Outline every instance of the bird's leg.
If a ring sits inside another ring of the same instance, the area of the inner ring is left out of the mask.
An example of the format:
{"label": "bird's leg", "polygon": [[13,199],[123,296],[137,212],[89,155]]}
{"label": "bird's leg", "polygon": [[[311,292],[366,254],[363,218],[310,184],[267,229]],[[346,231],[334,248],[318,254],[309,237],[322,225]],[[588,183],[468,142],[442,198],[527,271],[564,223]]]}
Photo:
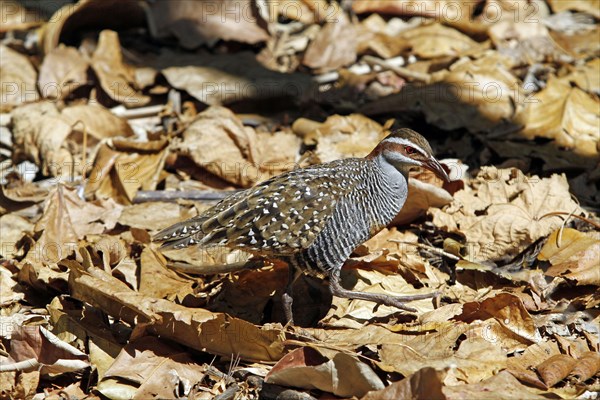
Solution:
{"label": "bird's leg", "polygon": [[329,273],[330,287],[331,294],[334,296],[344,298],[365,300],[394,307],[411,312],[416,312],[417,310],[404,304],[406,302],[436,297],[437,293],[424,294],[398,297],[375,293],[370,293],[348,290],[343,288],[340,283],[340,270],[334,270]]}
{"label": "bird's leg", "polygon": [[293,262],[289,262],[288,265],[289,276],[287,285],[283,294],[282,295],[282,302],[287,325],[293,325],[293,313],[292,309],[293,301],[293,286],[295,282],[301,274],[301,271],[297,268]]}

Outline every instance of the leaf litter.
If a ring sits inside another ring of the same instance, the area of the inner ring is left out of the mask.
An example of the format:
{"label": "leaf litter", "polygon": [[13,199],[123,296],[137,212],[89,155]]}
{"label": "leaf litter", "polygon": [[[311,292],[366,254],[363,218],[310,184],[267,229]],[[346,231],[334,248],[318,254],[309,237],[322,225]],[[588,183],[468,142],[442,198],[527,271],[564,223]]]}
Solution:
{"label": "leaf litter", "polygon": [[[303,2],[220,1],[192,7],[185,2],[140,3],[82,0],[68,8],[27,9],[9,2],[23,23],[12,21],[1,30],[1,128],[1,276],[2,398],[82,397],[87,398],[300,398],[479,398],[484,391],[491,398],[589,398],[600,389],[600,272],[600,240],[598,216],[598,156],[600,149],[598,10],[592,1],[487,2],[413,2],[409,1]],[[410,197],[393,224],[357,248],[342,270],[343,287],[373,293],[403,294],[438,293],[433,299],[414,301],[415,315],[360,300],[331,298],[326,285],[315,277],[300,277],[295,286],[296,325],[286,325],[279,296],[288,278],[284,264],[230,249],[160,251],[150,238],[162,228],[197,215],[224,196],[295,168],[341,158],[365,156],[392,127],[411,126],[426,134],[455,182],[445,185],[426,172],[411,171]]]}

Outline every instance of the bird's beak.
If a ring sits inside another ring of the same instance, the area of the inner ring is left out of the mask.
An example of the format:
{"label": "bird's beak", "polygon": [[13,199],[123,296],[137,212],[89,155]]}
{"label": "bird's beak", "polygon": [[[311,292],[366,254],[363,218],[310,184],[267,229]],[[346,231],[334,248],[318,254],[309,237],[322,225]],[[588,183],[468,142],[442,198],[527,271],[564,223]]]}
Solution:
{"label": "bird's beak", "polygon": [[423,163],[423,167],[430,170],[431,171],[438,177],[446,182],[450,182],[451,181],[448,175],[441,165],[438,160],[433,157],[431,157],[431,158]]}

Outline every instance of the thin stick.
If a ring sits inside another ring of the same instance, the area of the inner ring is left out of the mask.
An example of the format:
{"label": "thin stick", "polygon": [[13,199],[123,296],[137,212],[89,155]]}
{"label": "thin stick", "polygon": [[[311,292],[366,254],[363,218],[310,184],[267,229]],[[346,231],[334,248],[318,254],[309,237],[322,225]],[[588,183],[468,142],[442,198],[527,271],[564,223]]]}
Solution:
{"label": "thin stick", "polygon": [[161,190],[157,191],[138,191],[133,201],[135,203],[139,203],[155,201],[160,201],[173,202],[181,199],[201,201],[219,201],[234,193],[238,192],[238,190],[213,191],[195,190],[178,191],[172,190]]}
{"label": "thin stick", "polygon": [[597,229],[600,229],[600,224],[597,223],[591,220],[581,216],[565,212],[557,211],[556,212],[552,212],[545,214],[537,219],[539,220],[551,216],[558,216],[565,215],[579,219],[591,225]]}
{"label": "thin stick", "polygon": [[402,78],[419,81],[426,83],[429,83],[431,80],[431,75],[424,73],[413,71],[403,67],[399,66],[390,65],[387,61],[370,55],[366,55],[361,59],[366,63],[379,66],[385,69],[392,71]]}

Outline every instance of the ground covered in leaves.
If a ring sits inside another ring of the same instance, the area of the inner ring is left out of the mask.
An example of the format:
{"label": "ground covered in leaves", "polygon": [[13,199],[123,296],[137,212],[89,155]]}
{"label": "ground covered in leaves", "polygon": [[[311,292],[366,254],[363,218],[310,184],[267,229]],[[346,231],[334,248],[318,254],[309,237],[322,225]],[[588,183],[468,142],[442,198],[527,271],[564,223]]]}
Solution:
{"label": "ground covered in leaves", "polygon": [[[0,398],[49,398],[332,399],[596,398],[600,387],[600,223],[598,216],[600,169],[600,5],[598,1],[395,0],[377,1],[271,0],[146,2],[94,0],[42,2],[2,0],[0,38],[0,159],[1,163]],[[415,315],[360,300],[330,298],[325,281],[305,276],[294,287],[296,325],[285,325],[280,296],[288,277],[286,265],[228,249],[160,251],[150,236],[168,225],[195,216],[226,195],[294,168],[341,158],[366,155],[390,128],[407,126],[424,133],[454,180],[449,184],[424,171],[413,172],[407,204],[391,226],[357,248],[342,270],[343,286],[362,291],[402,295],[439,292],[438,298],[411,302]]]}

